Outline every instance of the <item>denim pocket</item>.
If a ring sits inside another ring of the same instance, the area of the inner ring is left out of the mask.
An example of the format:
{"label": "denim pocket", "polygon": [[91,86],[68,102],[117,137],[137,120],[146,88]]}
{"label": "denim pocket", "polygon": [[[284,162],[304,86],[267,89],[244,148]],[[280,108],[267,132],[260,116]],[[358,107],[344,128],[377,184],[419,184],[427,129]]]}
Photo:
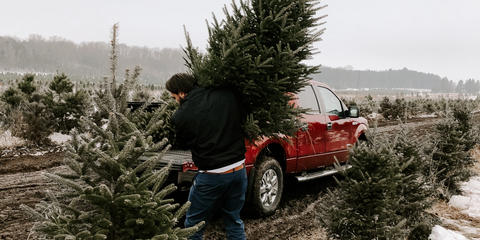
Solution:
{"label": "denim pocket", "polygon": [[204,173],[200,173],[196,179],[195,180],[195,187],[201,192],[209,192],[217,190],[215,189],[221,188],[221,183],[218,178],[218,176]]}

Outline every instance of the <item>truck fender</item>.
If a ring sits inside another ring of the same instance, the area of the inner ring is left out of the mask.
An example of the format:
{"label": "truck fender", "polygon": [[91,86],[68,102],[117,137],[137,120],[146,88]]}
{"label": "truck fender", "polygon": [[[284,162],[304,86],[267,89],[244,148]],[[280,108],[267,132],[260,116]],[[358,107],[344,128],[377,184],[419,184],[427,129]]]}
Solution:
{"label": "truck fender", "polygon": [[364,124],[359,124],[356,130],[354,135],[355,139],[355,141],[360,138],[360,136],[366,132],[367,128]]}

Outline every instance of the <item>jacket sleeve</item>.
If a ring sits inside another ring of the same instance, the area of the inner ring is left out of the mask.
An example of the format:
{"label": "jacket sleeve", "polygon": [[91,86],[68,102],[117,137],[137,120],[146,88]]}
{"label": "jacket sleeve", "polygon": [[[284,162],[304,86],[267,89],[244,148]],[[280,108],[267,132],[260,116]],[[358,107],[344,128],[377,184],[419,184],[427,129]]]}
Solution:
{"label": "jacket sleeve", "polygon": [[[188,132],[188,126],[185,121],[182,112],[177,110],[172,117],[172,122],[175,129],[175,141],[173,144],[174,149],[177,149],[186,150],[190,149],[190,145],[192,140],[191,138],[194,137],[190,134]],[[190,135],[190,139],[189,140],[189,135]]]}

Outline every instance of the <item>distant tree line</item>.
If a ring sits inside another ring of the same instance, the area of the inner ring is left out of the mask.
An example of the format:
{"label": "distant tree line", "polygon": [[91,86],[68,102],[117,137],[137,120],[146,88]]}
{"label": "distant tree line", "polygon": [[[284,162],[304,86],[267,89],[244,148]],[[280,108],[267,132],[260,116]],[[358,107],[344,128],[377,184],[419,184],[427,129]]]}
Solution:
{"label": "distant tree line", "polygon": [[398,70],[377,71],[365,70],[352,70],[339,68],[321,67],[321,73],[313,75],[313,79],[329,84],[332,87],[337,89],[358,88],[401,88],[424,89],[429,89],[435,92],[451,92],[470,93],[475,94],[480,92],[480,81],[471,79],[465,81],[460,81],[458,85],[454,82],[446,78],[442,78],[438,75],[410,70],[405,68]]}
{"label": "distant tree line", "polygon": [[[90,42],[78,44],[67,40],[56,37],[45,39],[38,35],[32,35],[26,40],[22,40],[10,37],[0,37],[0,71],[39,72],[49,73],[62,72],[67,72],[73,76],[92,77],[105,76],[109,74],[108,57],[110,49],[108,43],[98,42]],[[171,49],[167,48],[161,49],[128,46],[124,44],[118,44],[118,51],[119,64],[118,69],[130,68],[139,64],[143,69],[142,80],[148,83],[157,83],[166,81],[171,75],[180,71],[185,71],[184,62],[182,58],[182,51],[179,49]]]}
{"label": "distant tree line", "polygon": [[479,93],[480,89],[480,81],[476,81],[473,79],[469,79],[465,81],[461,80],[458,83],[456,87],[456,92],[463,93],[467,93],[474,94]]}
{"label": "distant tree line", "polygon": [[[26,41],[11,37],[0,37],[0,72],[4,71],[33,73],[38,72],[45,73],[68,72],[72,80],[79,79],[88,79],[96,81],[102,80],[101,76],[109,75],[109,68],[108,64],[109,44],[102,42],[90,42],[78,44],[58,37],[46,39],[38,35],[31,35]],[[397,88],[430,89],[434,92],[443,92],[476,93],[480,92],[480,81],[471,79],[461,81],[457,84],[449,79],[433,74],[420,72],[407,69],[382,71],[360,70],[354,70],[339,68],[321,67],[321,73],[310,76],[315,80],[324,82],[337,89],[358,88]],[[142,47],[128,46],[124,44],[118,44],[119,69],[125,69],[138,65],[143,69],[141,82],[149,84],[163,84],[170,76],[177,72],[186,71],[182,49],[161,49]]]}

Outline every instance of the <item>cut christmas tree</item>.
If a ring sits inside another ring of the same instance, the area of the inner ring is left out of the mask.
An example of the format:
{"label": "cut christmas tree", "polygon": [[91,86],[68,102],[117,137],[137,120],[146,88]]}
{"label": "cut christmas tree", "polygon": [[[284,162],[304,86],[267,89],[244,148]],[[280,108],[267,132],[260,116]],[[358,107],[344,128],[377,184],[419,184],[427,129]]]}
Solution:
{"label": "cut christmas tree", "polygon": [[215,17],[208,28],[209,34],[209,45],[205,54],[201,54],[192,44],[187,33],[186,61],[186,65],[197,79],[198,83],[201,87],[214,88],[230,88],[237,92],[246,113],[244,129],[247,138],[254,139],[264,136],[292,135],[299,127],[298,117],[302,110],[294,108],[290,103],[293,97],[292,93],[298,93],[306,84],[309,79],[309,75],[318,71],[319,66],[309,66],[304,62],[313,55],[313,43],[319,39],[325,29],[315,29],[324,23],[318,21],[326,16],[316,17],[316,12],[325,6],[319,7],[319,1],[313,0],[253,0],[248,2],[240,1],[239,5],[233,2],[231,13],[225,8],[225,20],[219,22]]}

